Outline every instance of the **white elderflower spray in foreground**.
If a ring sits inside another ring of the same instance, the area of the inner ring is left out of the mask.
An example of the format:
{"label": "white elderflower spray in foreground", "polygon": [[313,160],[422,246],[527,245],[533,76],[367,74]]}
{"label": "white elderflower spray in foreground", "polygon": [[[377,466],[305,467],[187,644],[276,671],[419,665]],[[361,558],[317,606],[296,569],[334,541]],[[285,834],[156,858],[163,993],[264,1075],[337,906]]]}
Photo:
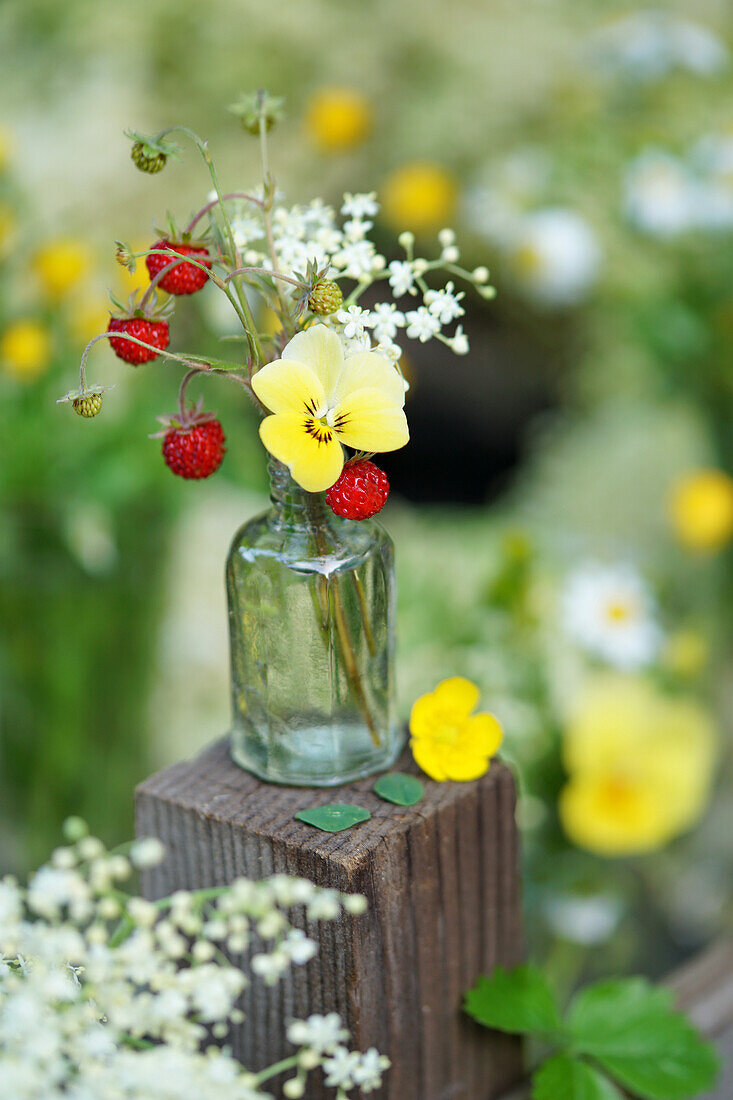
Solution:
{"label": "white elderflower spray in foreground", "polygon": [[[125,892],[121,886],[137,868],[149,867],[165,854],[159,840],[143,839],[109,853],[97,839],[83,834],[84,824],[73,818],[65,829],[72,843],[55,851],[24,887],[10,876],[0,881],[0,1095],[17,1100],[51,1100],[67,1096],[87,1100],[248,1100],[267,1100],[267,1082],[288,1074],[281,1087],[285,1097],[305,1097],[309,1073],[321,1067],[339,1100],[359,1089],[364,1094],[379,1088],[389,1060],[371,1048],[364,1054],[347,1049],[348,1034],[336,1013],[282,1023],[295,1054],[255,1074],[239,1063],[228,1048],[211,1042],[225,1040],[231,1026],[244,1020],[236,1001],[254,974],[275,985],[291,967],[309,961],[317,945],[291,924],[289,909],[303,907],[308,921],[334,920],[344,912],[364,911],[364,898],[318,888],[306,880],[279,875],[257,882],[241,879],[226,887],[180,892],[153,903]],[[233,967],[222,951],[246,956],[245,969]]]}

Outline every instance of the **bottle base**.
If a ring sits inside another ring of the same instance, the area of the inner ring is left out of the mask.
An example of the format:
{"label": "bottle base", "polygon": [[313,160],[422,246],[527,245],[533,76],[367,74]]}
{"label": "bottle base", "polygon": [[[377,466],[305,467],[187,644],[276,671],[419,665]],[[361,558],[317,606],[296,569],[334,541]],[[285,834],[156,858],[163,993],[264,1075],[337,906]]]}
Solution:
{"label": "bottle base", "polygon": [[[388,737],[389,751],[363,754],[355,757],[352,763],[334,769],[332,753],[327,758],[308,752],[306,768],[291,759],[285,762],[279,752],[269,753],[260,740],[242,734],[241,730],[235,729],[230,732],[230,755],[237,765],[267,783],[284,786],[322,788],[337,787],[371,775],[387,771],[400,757],[406,742],[406,732],[396,728]],[[311,750],[322,740],[317,735],[320,731],[302,731],[302,741],[308,743]]]}

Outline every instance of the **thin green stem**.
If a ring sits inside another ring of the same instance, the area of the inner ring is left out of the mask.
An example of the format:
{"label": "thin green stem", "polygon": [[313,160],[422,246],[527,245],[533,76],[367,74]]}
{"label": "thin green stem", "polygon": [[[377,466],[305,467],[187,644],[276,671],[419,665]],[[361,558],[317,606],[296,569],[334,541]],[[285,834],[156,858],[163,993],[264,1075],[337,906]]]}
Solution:
{"label": "thin green stem", "polygon": [[375,642],[371,628],[366,597],[362,583],[356,570],[351,573],[359,602],[362,621],[365,635],[369,651],[372,658],[376,653],[376,647]]}
{"label": "thin green stem", "polygon": [[255,1082],[257,1086],[276,1076],[291,1069],[297,1068],[298,1064],[298,1055],[292,1055],[268,1067],[256,1075]]}
{"label": "thin green stem", "polygon": [[[207,145],[195,132],[188,127],[178,125],[167,128],[157,135],[158,140],[170,132],[179,132],[189,137],[198,148],[207,166],[221,210],[225,231],[233,262],[236,266],[238,254],[230,219],[223,196],[215,166]],[[244,291],[239,284],[234,283],[241,310],[243,324],[248,340],[252,360],[259,366],[263,361],[262,351],[257,330],[251,310]],[[250,365],[250,377],[253,370]]]}
{"label": "thin green stem", "polygon": [[212,200],[206,204],[197,212],[191,220],[186,228],[185,233],[190,234],[193,230],[200,219],[215,207],[234,199],[241,199],[252,203],[262,208],[264,204],[261,200],[245,192],[232,192]]}
{"label": "thin green stem", "polygon": [[304,291],[308,287],[299,280],[286,275],[275,269],[260,267],[241,267],[230,272],[224,279],[225,283],[239,275],[246,274],[257,274],[266,276],[284,281]]}

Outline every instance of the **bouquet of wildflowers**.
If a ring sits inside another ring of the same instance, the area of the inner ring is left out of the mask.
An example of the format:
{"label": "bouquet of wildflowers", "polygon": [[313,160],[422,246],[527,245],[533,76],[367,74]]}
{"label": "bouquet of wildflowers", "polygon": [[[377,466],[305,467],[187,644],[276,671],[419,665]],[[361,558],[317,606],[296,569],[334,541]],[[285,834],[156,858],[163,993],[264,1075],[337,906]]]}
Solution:
{"label": "bouquet of wildflowers", "polygon": [[279,1063],[254,1073],[244,1068],[221,1042],[244,1019],[236,1002],[251,977],[231,964],[223,952],[247,957],[246,969],[267,983],[276,984],[291,966],[305,964],[315,953],[317,945],[291,923],[290,909],[302,907],[310,921],[334,920],[343,912],[363,913],[366,899],[316,887],[308,881],[280,875],[258,882],[240,879],[228,887],[179,892],[156,903],[127,893],[123,887],[135,869],[153,866],[165,855],[159,841],[149,837],[109,852],[76,818],[66,823],[67,840],[23,887],[10,876],[0,881],[0,1076],[3,1096],[26,1100],[72,1097],[79,1100],[208,1100],[225,1095],[233,1100],[267,1100],[266,1082],[287,1073],[281,1089],[286,1097],[304,1097],[309,1074],[320,1066],[337,1100],[357,1089],[366,1094],[378,1088],[389,1061],[374,1049],[359,1054],[344,1045],[349,1036],[336,1013],[287,1022],[287,1038],[296,1051]]}
{"label": "bouquet of wildflowers", "polygon": [[[83,417],[95,417],[102,407],[102,387],[88,383],[85,370],[89,350],[99,339],[108,339],[117,356],[134,366],[161,359],[184,367],[177,412],[162,419],[163,455],[172,472],[185,478],[205,478],[217,471],[225,452],[225,436],[218,417],[186,399],[187,384],[198,374],[215,374],[233,381],[261,413],[260,436],[267,451],[287,467],[295,481],[309,493],[329,490],[328,502],[337,514],[360,520],[376,513],[386,501],[389,486],[383,474],[369,461],[370,455],[403,447],[410,438],[404,411],[406,385],[400,369],[401,339],[440,340],[458,354],[468,353],[468,342],[460,322],[464,292],[456,289],[455,278],[473,284],[484,298],[493,296],[486,269],[464,270],[452,230],[440,232],[440,257],[431,261],[415,255],[415,235],[406,231],[398,240],[405,257],[388,263],[368,236],[379,208],[375,193],[345,195],[340,218],[319,198],[307,205],[285,206],[269,168],[267,133],[281,115],[281,102],[261,92],[243,98],[231,108],[247,131],[260,137],[263,180],[254,193],[223,193],[207,144],[186,127],[175,126],[151,138],[132,133],[132,159],[143,172],[157,172],[179,151],[168,136],[175,131],[188,137],[199,149],[210,173],[214,191],[182,231],[173,222],[150,248],[137,253],[118,241],[117,260],[130,270],[143,259],[151,276],[148,288],[125,304],[117,302],[106,333],[96,336],[83,353],[79,388],[62,397]],[[173,299],[196,293],[212,281],[229,303],[242,324],[243,362],[236,362],[168,350]],[[437,271],[450,277],[440,288],[429,285]],[[374,301],[379,285],[390,291],[388,299]],[[398,308],[405,296],[414,308]]]}

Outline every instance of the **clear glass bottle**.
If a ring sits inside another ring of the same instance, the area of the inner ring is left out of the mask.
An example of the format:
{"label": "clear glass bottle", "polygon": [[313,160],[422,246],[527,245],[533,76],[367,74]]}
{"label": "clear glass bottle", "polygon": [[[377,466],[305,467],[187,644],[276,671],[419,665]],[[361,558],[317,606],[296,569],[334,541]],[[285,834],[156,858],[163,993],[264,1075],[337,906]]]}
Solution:
{"label": "clear glass bottle", "polygon": [[400,753],[404,738],[393,716],[395,591],[392,540],[374,520],[354,522],[333,515],[322,494],[308,494],[292,480],[286,466],[270,461],[272,509],[246,523],[235,536],[226,566],[230,625],[233,718],[230,747],[235,761],[268,782],[312,786],[335,785],[388,768]]}

